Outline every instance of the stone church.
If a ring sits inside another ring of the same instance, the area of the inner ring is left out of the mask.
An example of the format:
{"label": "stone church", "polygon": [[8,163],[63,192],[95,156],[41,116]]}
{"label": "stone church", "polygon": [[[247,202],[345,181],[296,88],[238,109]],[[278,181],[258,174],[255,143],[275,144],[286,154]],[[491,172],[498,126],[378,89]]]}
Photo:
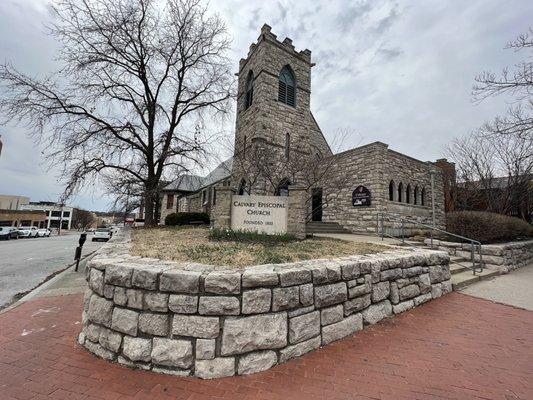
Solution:
{"label": "stone church", "polygon": [[378,214],[385,214],[391,217],[387,223],[389,228],[394,228],[394,217],[403,217],[444,228],[444,198],[442,170],[437,163],[421,161],[390,149],[387,144],[378,141],[336,154],[333,153],[310,109],[312,59],[310,50],[297,51],[289,38],[279,41],[269,25],[264,24],[256,43],[251,44],[247,57],[239,61],[237,106],[235,130],[234,156],[220,165],[206,177],[183,176],[168,185],[164,191],[161,213],[162,220],[169,213],[179,211],[203,211],[209,213],[216,202],[216,187],[221,186],[232,186],[236,194],[287,195],[292,186],[306,187],[308,194],[308,213],[309,229],[360,232],[375,232]]}

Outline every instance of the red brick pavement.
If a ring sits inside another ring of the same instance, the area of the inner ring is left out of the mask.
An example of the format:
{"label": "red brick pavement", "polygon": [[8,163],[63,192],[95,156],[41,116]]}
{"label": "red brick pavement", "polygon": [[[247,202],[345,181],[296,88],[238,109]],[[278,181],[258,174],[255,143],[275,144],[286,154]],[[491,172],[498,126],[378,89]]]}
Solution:
{"label": "red brick pavement", "polygon": [[307,399],[533,399],[533,312],[518,309],[459,294],[453,293],[358,333],[354,336],[260,374],[207,381],[190,378],[180,378],[133,370],[95,358],[77,345],[76,337],[80,327],[82,296],[74,295],[39,299],[22,305],[0,316],[0,399],[123,399],[278,399],[282,400]]}

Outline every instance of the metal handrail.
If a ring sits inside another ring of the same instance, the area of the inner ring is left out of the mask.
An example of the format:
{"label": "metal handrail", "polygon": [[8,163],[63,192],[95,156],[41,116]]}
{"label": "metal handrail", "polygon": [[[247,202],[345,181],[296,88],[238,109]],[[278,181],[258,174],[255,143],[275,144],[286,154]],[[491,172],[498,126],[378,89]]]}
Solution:
{"label": "metal handrail", "polygon": [[381,235],[382,241],[385,235],[386,236],[394,239],[401,240],[385,233],[384,224],[384,218],[387,217],[393,220],[399,220],[401,223],[401,233],[402,237],[401,239],[402,243],[406,245],[405,238],[405,222],[411,224],[429,229],[431,234],[430,241],[431,239],[431,248],[433,248],[433,231],[435,231],[470,242],[470,248],[472,267],[465,265],[464,266],[472,270],[474,275],[476,274],[476,269],[475,252],[479,253],[479,272],[483,273],[484,265],[482,257],[482,245],[479,241],[443,230],[430,225],[426,224],[406,218],[390,214],[382,213],[377,213],[377,225],[376,229],[379,236],[380,226],[381,226]]}

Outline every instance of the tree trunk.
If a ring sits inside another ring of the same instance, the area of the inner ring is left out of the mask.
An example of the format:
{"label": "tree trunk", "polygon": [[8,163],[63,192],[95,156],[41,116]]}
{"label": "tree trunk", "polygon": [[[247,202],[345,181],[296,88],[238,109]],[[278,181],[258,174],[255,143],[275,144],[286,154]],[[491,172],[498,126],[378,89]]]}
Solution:
{"label": "tree trunk", "polygon": [[155,219],[154,214],[155,209],[154,208],[154,198],[152,190],[148,189],[147,190],[145,196],[145,226],[154,226],[158,223]]}

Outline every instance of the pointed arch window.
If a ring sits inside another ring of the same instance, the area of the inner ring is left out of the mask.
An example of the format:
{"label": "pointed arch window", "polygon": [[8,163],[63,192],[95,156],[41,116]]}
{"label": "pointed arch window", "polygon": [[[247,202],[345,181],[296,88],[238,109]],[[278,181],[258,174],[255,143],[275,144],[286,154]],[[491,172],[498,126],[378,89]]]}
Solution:
{"label": "pointed arch window", "polygon": [[296,102],[296,86],[294,74],[288,65],[287,65],[282,68],[279,76],[278,101],[294,107]]}
{"label": "pointed arch window", "polygon": [[414,204],[417,205],[418,203],[419,194],[419,190],[418,186],[415,186],[414,193]]}
{"label": "pointed arch window", "polygon": [[424,187],[421,192],[421,205],[423,206],[425,205],[426,197],[426,190]]}
{"label": "pointed arch window", "polygon": [[406,193],[405,200],[406,198],[406,203],[410,204],[411,202],[411,187],[409,183],[406,188]]}
{"label": "pointed arch window", "polygon": [[394,201],[395,191],[395,184],[393,180],[391,180],[389,184],[389,199],[390,201]]}
{"label": "pointed arch window", "polygon": [[403,184],[401,181],[398,186],[398,193],[397,200],[398,202],[402,202],[403,200]]}
{"label": "pointed arch window", "polygon": [[249,108],[252,105],[253,101],[253,90],[254,76],[252,71],[249,71],[246,83],[245,92],[246,92],[245,105],[245,110]]}

